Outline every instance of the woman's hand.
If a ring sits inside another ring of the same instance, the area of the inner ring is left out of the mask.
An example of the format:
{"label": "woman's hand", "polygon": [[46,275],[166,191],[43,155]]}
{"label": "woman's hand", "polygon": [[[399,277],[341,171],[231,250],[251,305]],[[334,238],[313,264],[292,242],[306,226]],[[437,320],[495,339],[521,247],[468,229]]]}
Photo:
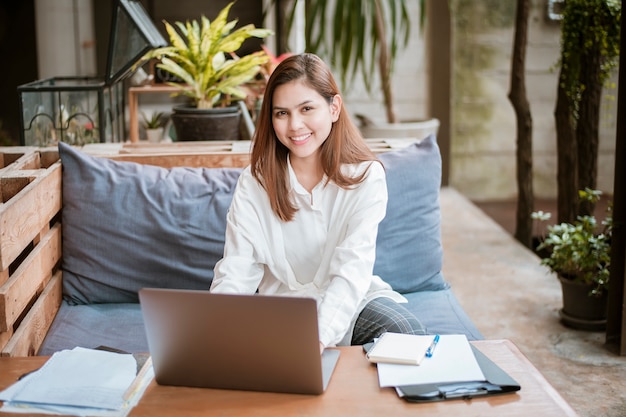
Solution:
{"label": "woman's hand", "polygon": [[325,348],[322,342],[320,340],[319,344],[320,348],[320,354],[322,354]]}

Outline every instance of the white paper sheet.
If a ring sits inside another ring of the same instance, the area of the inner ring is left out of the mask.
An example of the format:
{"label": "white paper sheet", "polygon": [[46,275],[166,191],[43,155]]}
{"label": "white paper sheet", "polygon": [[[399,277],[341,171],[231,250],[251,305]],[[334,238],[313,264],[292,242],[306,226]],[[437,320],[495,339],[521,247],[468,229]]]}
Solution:
{"label": "white paper sheet", "polygon": [[[81,416],[113,416],[126,415],[137,402],[153,376],[152,370],[147,367],[138,377],[136,373],[136,361],[132,355],[80,348],[55,353],[42,368],[28,375],[0,393],[0,400],[6,402],[0,411],[13,412],[29,412],[58,413]],[[132,392],[126,392],[132,384]]]}
{"label": "white paper sheet", "polygon": [[380,387],[392,387],[433,383],[471,381],[484,381],[485,377],[476,359],[469,343],[465,335],[442,335],[432,357],[424,359],[419,366],[388,364],[377,364]]}

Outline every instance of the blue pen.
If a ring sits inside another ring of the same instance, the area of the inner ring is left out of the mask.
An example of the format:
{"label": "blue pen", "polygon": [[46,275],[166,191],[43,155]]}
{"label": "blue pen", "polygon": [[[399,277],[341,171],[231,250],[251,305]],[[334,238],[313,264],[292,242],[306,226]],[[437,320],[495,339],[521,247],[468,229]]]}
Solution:
{"label": "blue pen", "polygon": [[428,348],[426,352],[425,356],[429,358],[433,356],[434,352],[435,349],[439,341],[440,337],[439,335],[435,335],[435,336],[431,344]]}

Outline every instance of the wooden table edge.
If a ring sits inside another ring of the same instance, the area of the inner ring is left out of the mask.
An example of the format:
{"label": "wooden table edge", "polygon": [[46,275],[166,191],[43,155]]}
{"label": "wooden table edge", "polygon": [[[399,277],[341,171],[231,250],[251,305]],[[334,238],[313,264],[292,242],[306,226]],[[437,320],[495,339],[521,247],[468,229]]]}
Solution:
{"label": "wooden table edge", "polygon": [[546,391],[563,410],[568,416],[575,417],[580,417],[578,413],[572,408],[558,391],[554,388],[540,371],[517,346],[515,343],[508,339],[493,339],[489,340],[481,340],[469,342],[489,357],[488,353],[480,349],[481,345],[486,343],[493,344],[503,344],[515,355],[517,359],[524,363],[527,371],[540,386]]}
{"label": "wooden table edge", "polygon": [[[570,406],[560,394],[547,380],[542,374],[511,340],[503,339],[497,339],[495,340],[486,340],[472,341],[471,343],[488,357],[490,356],[490,349],[484,347],[499,345],[505,346],[508,351],[519,361],[523,364],[524,369],[541,388],[554,402],[563,412],[563,416],[576,417],[580,417],[578,413]],[[4,357],[0,358],[0,365],[5,361],[9,360],[13,362],[23,362],[22,366],[12,366],[9,370],[12,375],[3,375],[2,381],[11,380],[15,381],[23,374],[38,369],[50,358],[42,355],[37,357],[14,357],[8,358]],[[339,347],[338,349],[347,352],[351,350],[355,352],[362,349],[360,346]],[[4,389],[10,385],[3,384],[0,389]]]}

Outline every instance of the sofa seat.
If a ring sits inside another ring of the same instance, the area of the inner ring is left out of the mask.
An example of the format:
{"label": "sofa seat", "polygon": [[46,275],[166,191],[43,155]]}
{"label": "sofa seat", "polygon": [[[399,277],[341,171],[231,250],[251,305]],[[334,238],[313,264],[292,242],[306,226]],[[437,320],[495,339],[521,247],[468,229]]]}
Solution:
{"label": "sofa seat", "polygon": [[[148,348],[140,305],[136,303],[113,303],[78,305],[73,305],[63,302],[38,355],[50,355],[57,351],[78,346],[93,348],[104,346],[132,353],[148,352]],[[483,337],[461,306],[450,287],[442,290],[432,291],[420,291],[403,295],[409,300],[408,309],[420,319],[430,333],[447,334],[466,334],[469,340],[479,340]]]}
{"label": "sofa seat", "polygon": [[[227,212],[241,168],[199,168],[183,167],[165,168],[92,156],[61,143],[58,152],[63,165],[62,253],[63,303],[38,353],[44,355],[78,346],[89,347],[105,346],[130,352],[144,352],[148,350],[137,292],[144,287],[208,290],[213,276],[213,266],[222,257]],[[407,298],[408,307],[432,334],[465,334],[471,340],[482,339],[481,334],[464,311],[442,273],[441,214],[440,209],[441,159],[435,136],[431,136],[401,149],[383,153],[378,156],[385,166],[389,196],[386,216],[379,225],[374,272]]]}

